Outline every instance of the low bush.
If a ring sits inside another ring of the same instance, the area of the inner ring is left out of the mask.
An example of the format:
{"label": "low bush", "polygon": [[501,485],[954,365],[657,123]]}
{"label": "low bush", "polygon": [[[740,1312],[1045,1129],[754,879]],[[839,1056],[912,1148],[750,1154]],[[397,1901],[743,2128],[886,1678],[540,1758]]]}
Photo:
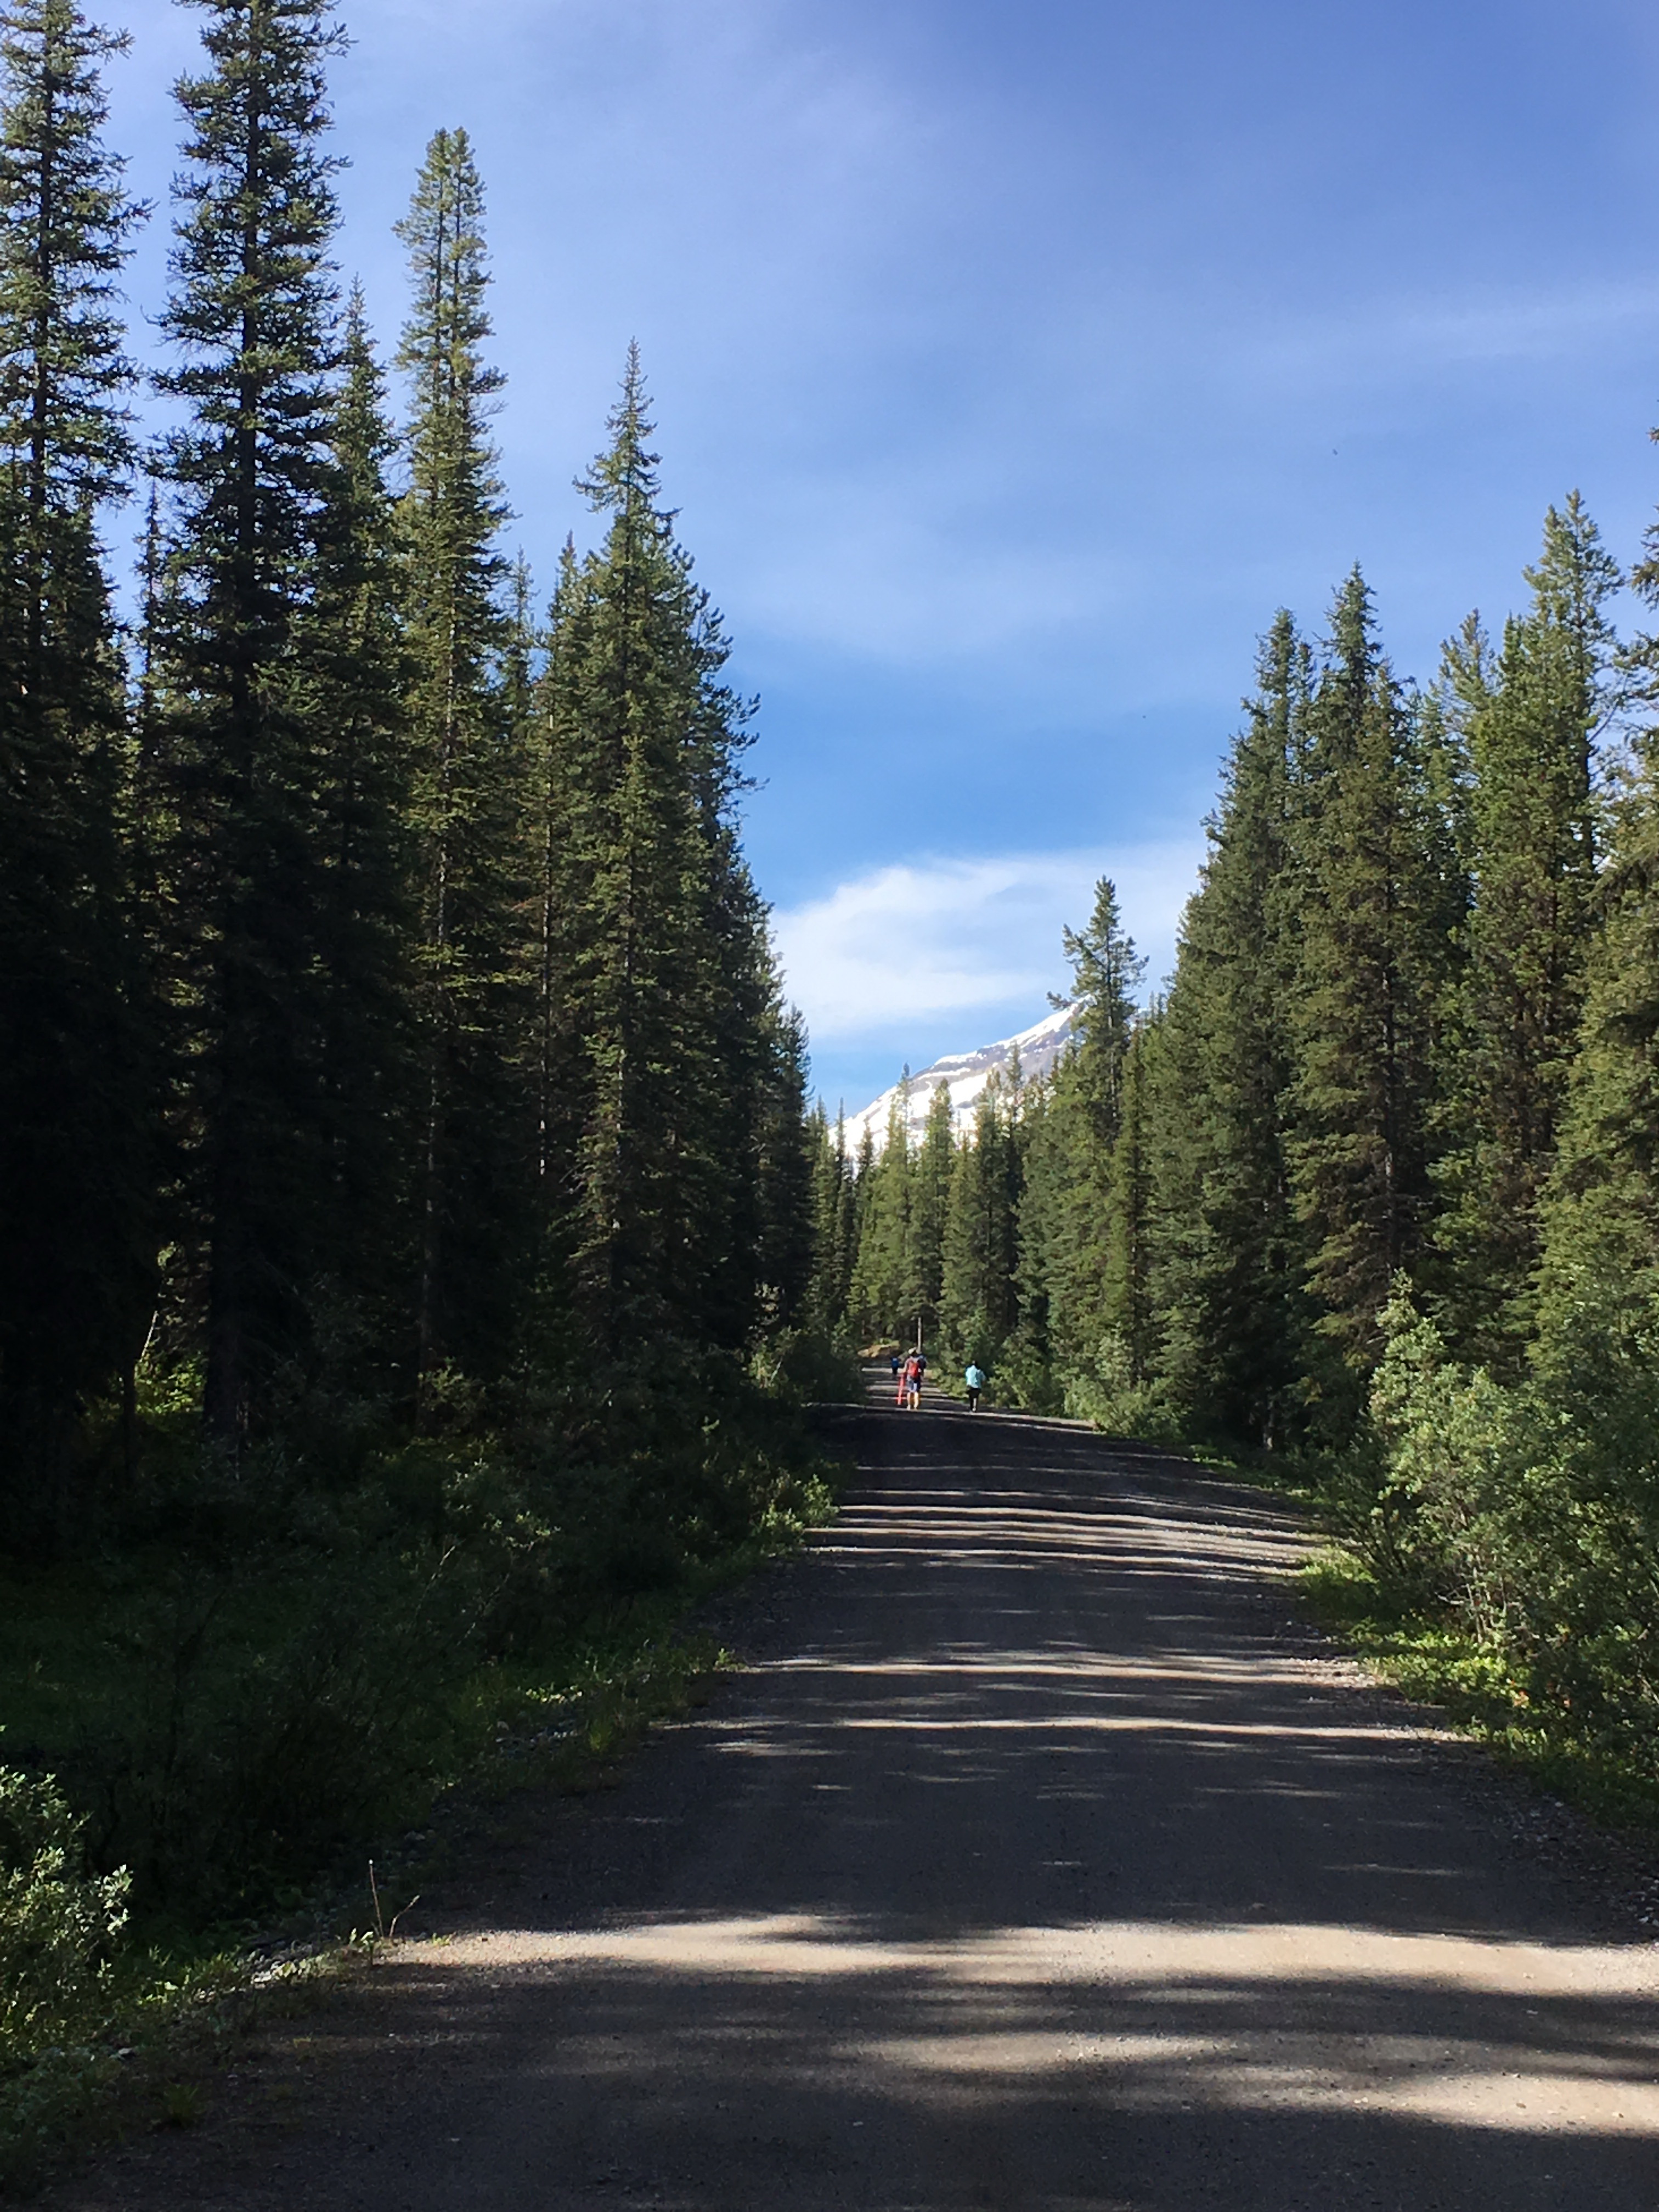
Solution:
{"label": "low bush", "polygon": [[811,1442],[799,1403],[840,1372],[832,1347],[800,1336],[780,1340],[779,1374],[757,1378],[736,1359],[682,1355],[665,1346],[603,1377],[542,1376],[501,1395],[492,1430],[477,1394],[448,1378],[424,1435],[374,1441],[373,1408],[337,1407],[337,1425],[301,1402],[289,1427],[237,1464],[186,1448],[173,1403],[125,1507],[126,1522],[76,1562],[16,1573],[0,1604],[0,1718],[22,1731],[29,1767],[55,1771],[98,1868],[131,1868],[135,1908],[184,1932],[267,1910],[382,1833],[406,1826],[481,1748],[471,1680],[480,1668],[557,1663],[594,1628],[690,1587],[710,1565],[775,1546],[828,1511],[830,1473]]}
{"label": "low bush", "polygon": [[1401,1291],[1383,1316],[1386,1348],[1372,1384],[1368,1426],[1346,1454],[1326,1462],[1322,1501],[1349,1564],[1339,1572],[1328,1562],[1314,1571],[1314,1595],[1328,1613],[1339,1596],[1344,1626],[1407,1687],[1437,1699],[1603,1809],[1617,1805],[1650,1819],[1659,1804],[1659,1301],[1638,1285],[1586,1283],[1541,1339],[1528,1371],[1510,1385],[1449,1358],[1437,1330]]}
{"label": "low bush", "polygon": [[74,1814],[54,1781],[0,1767],[0,2076],[25,2069],[51,2046],[86,2040],[102,2024],[113,1956],[127,1923],[130,1878],[125,1868],[101,1875],[88,1870],[84,1844],[85,1819]]}
{"label": "low bush", "polygon": [[757,1358],[757,1377],[763,1389],[795,1405],[858,1403],[863,1397],[863,1382],[859,1352],[821,1328],[803,1328],[780,1333]]}
{"label": "low bush", "polygon": [[1127,1343],[1120,1331],[1109,1329],[1099,1341],[1092,1371],[1066,1376],[1064,1385],[1064,1410],[1070,1416],[1087,1420],[1108,1434],[1158,1441],[1178,1441],[1178,1433],[1154,1384],[1136,1377]]}
{"label": "low bush", "polygon": [[110,2019],[118,1956],[127,1924],[128,1878],[125,1869],[100,1875],[88,1869],[84,1850],[84,1820],[74,1814],[52,1779],[0,1767],[0,2186],[30,2181],[62,2139],[64,2128],[115,2063],[98,2042]]}
{"label": "low bush", "polygon": [[124,2070],[116,2049],[201,2020],[204,1972],[218,1989],[246,1932],[326,1895],[386,1838],[420,1826],[437,1796],[465,1777],[545,1778],[574,1787],[658,1717],[683,1709],[720,1657],[676,1627],[698,1596],[828,1515],[834,1472],[814,1447],[799,1402],[817,1394],[819,1349],[800,1342],[771,1389],[736,1360],[676,1362],[672,1352],[578,1388],[553,1376],[501,1395],[497,1428],[458,1382],[422,1437],[390,1437],[360,1410],[313,1451],[303,1419],[234,1466],[191,1448],[172,1404],[122,1511],[73,1559],[10,1571],[0,1584],[0,1718],[13,1723],[21,1771],[0,1778],[0,2184],[35,2170]]}

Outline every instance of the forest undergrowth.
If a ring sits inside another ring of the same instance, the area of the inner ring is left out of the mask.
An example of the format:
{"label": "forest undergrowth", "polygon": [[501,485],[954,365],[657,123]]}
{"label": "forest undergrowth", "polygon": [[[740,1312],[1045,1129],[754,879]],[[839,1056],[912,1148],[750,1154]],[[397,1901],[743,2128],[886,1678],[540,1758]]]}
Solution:
{"label": "forest undergrowth", "polygon": [[1570,1405],[1562,1373],[1545,1370],[1510,1389],[1449,1358],[1437,1328],[1417,1314],[1403,1290],[1382,1316],[1388,1344],[1372,1386],[1368,1419],[1346,1447],[1201,1455],[1299,1504],[1326,1538],[1297,1577],[1301,1595],[1316,1621],[1413,1701],[1431,1705],[1504,1763],[1606,1827],[1659,1840],[1659,1690],[1652,1660],[1659,1642],[1659,1598],[1649,1483],[1659,1401],[1644,1336],[1620,1335],[1608,1307],[1630,1299],[1630,1290],[1596,1299],[1586,1331],[1614,1356],[1580,1375]]}
{"label": "forest undergrowth", "polygon": [[[400,223],[410,287],[387,365],[360,290],[345,282],[328,74],[347,34],[326,0],[206,0],[175,95],[180,137],[163,293],[142,310],[147,368],[129,349],[123,277],[150,207],[127,191],[105,78],[130,41],[66,0],[8,0],[0,9],[0,2108],[15,2177],[149,2041],[214,2015],[258,1937],[349,1886],[358,1932],[398,1910],[363,1898],[362,1868],[455,1790],[510,1772],[575,1773],[683,1698],[714,1656],[677,1633],[689,1603],[827,1511],[830,1475],[802,1418],[842,1371],[815,1311],[805,1026],[787,1000],[742,836],[755,704],[727,681],[730,642],[663,495],[641,360],[631,346],[602,445],[578,483],[592,517],[543,592],[507,542],[483,179],[465,128],[432,131]],[[131,592],[112,552],[135,489],[143,504]]]}
{"label": "forest undergrowth", "polygon": [[568,1401],[526,1393],[514,1422],[388,1443],[342,1420],[329,1455],[287,1444],[231,1474],[203,1456],[192,1408],[165,1399],[143,1407],[141,1475],[105,1539],[46,1565],[5,1569],[0,1593],[0,2188],[23,2185],[100,2129],[189,2122],[195,2093],[176,2082],[258,2008],[283,2004],[330,1965],[371,1956],[428,1873],[455,1811],[527,1788],[591,1788],[653,1725],[698,1703],[730,1656],[694,1622],[706,1598],[792,1547],[832,1511],[837,1470],[812,1437],[805,1400],[850,1392],[835,1357],[799,1342],[756,1377],[727,1362],[689,1389],[635,1394],[618,1453],[615,1431]]}

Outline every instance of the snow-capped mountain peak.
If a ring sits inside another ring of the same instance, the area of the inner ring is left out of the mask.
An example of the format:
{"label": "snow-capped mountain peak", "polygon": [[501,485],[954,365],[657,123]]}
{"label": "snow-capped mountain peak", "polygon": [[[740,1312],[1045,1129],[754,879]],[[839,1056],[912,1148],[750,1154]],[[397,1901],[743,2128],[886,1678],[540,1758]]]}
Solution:
{"label": "snow-capped mountain peak", "polygon": [[[1023,1077],[1029,1079],[1047,1073],[1073,1039],[1076,1004],[1055,1010],[1018,1035],[957,1054],[945,1056],[910,1077],[907,1121],[913,1143],[922,1135],[935,1090],[944,1083],[950,1094],[954,1128],[958,1133],[971,1126],[975,1106],[994,1069],[1006,1067],[1017,1052]],[[846,1142],[849,1155],[856,1156],[867,1127],[878,1152],[884,1146],[890,1110],[902,1086],[896,1085],[846,1121]]]}

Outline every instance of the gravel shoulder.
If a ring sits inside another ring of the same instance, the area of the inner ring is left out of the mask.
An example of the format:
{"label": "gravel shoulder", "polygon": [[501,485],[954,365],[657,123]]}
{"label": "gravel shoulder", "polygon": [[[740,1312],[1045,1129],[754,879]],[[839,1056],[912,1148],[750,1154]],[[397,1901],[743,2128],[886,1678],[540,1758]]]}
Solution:
{"label": "gravel shoulder", "polygon": [[307,2206],[379,2212],[583,2212],[652,2206],[671,2212],[947,2212],[977,2206],[1022,2212],[1418,2212],[1503,2204],[1508,2212],[1651,2212],[1659,2200],[1659,1953],[1647,1938],[1641,1871],[1363,1676],[1297,1619],[1289,1582],[1307,1540],[1294,1515],[1253,1490],[1060,1425],[936,1405],[909,1415],[875,1405],[838,1423],[860,1472],[839,1520],[799,1560],[757,1579],[718,1626],[750,1662],[701,1714],[657,1734],[608,1793],[516,1801],[406,1923],[410,1937],[301,2019],[264,2027],[213,2087],[199,2127],[137,2140],[46,2200],[62,2212],[252,2212]]}

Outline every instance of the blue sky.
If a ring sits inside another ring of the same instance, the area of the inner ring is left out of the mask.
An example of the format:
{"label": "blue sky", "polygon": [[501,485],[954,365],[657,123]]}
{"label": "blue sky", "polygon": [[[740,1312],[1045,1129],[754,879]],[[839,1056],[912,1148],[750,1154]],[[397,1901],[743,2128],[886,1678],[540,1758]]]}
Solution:
{"label": "blue sky", "polygon": [[[736,680],[763,699],[748,841],[827,1097],[858,1106],[912,1065],[1028,1024],[1064,977],[1058,931],[1086,913],[1094,875],[1112,871],[1155,975],[1165,969],[1257,636],[1282,603],[1316,629],[1339,577],[1364,563],[1397,665],[1421,677],[1471,605],[1496,619],[1519,598],[1546,505],[1579,486],[1618,556],[1632,556],[1659,495],[1659,11],[1621,0],[360,0],[342,11],[356,43],[335,74],[347,273],[360,273],[388,348],[404,310],[401,255],[391,234],[432,128],[465,125],[489,194],[502,454],[520,543],[543,580],[585,510],[569,480],[598,444],[628,339],[640,339],[655,398],[666,492],[734,638]],[[131,279],[135,311],[160,305],[175,125],[167,87],[192,54],[194,12],[144,0],[125,11],[135,51],[115,68],[111,135],[158,210]]]}

